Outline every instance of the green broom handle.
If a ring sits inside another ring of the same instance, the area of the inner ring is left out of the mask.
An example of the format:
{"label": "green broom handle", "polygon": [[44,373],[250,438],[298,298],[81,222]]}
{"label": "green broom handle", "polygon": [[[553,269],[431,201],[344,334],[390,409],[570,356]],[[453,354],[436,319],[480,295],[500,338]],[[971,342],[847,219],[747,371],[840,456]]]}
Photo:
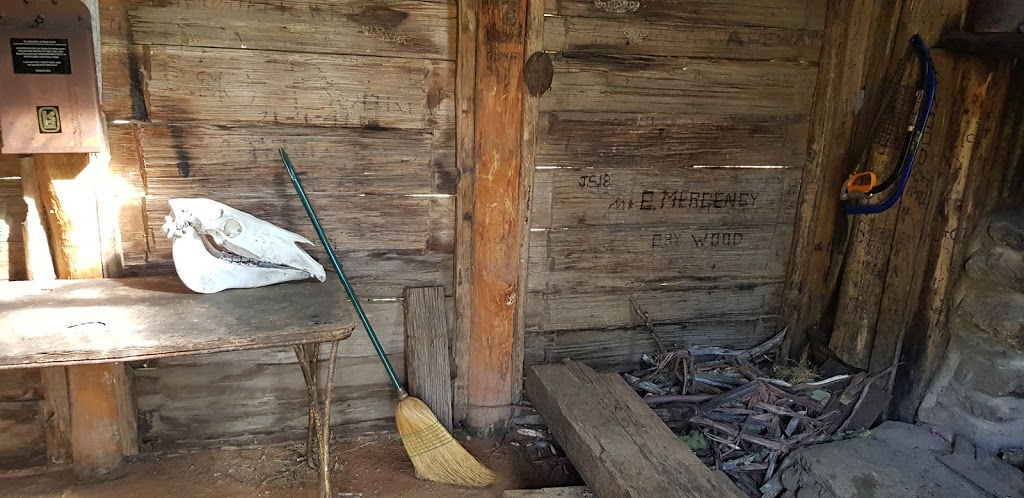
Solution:
{"label": "green broom handle", "polygon": [[346,277],[338,260],[313,210],[290,161],[284,149],[279,149],[280,154],[292,182],[333,266],[343,285],[365,329],[376,352],[384,366],[393,385],[401,395],[405,392],[373,329],[354,292],[351,285]]}

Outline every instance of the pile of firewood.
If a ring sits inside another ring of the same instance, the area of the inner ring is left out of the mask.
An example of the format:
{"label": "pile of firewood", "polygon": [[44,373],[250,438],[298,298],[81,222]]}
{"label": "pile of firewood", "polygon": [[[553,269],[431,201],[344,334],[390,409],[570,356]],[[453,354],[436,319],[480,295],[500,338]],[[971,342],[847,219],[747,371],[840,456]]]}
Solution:
{"label": "pile of firewood", "polygon": [[885,386],[891,372],[843,374],[821,379],[811,369],[798,365],[780,365],[776,351],[785,338],[785,330],[757,347],[741,351],[699,346],[644,357],[646,368],[623,374],[626,380],[697,455],[709,467],[722,470],[742,489],[751,496],[773,495],[774,478],[784,457],[799,447],[851,437],[871,426],[886,404],[888,396]]}

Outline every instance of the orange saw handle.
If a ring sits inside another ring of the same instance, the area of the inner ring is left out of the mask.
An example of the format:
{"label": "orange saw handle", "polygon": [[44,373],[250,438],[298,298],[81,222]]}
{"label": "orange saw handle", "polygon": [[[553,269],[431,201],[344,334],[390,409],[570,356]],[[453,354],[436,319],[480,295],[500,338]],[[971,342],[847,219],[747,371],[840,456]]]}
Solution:
{"label": "orange saw handle", "polygon": [[843,189],[844,197],[865,197],[869,196],[871,190],[878,184],[877,179],[877,175],[873,172],[864,172],[852,175],[847,179]]}

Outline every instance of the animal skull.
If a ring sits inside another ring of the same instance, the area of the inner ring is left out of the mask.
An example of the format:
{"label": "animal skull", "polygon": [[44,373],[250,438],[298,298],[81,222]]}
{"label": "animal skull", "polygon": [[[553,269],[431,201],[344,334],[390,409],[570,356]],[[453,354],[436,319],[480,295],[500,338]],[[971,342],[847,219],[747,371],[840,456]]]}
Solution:
{"label": "animal skull", "polygon": [[188,288],[198,293],[212,293],[231,288],[251,288],[313,277],[322,282],[327,278],[323,267],[295,243],[313,244],[308,239],[246,213],[207,198],[176,198],[168,200],[172,211],[162,227],[172,241],[172,255],[177,274]]}

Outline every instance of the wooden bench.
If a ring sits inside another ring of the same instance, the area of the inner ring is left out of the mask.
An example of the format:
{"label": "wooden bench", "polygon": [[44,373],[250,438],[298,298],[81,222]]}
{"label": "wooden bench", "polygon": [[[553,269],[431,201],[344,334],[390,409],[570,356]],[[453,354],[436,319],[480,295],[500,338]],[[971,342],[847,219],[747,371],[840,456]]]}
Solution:
{"label": "wooden bench", "polygon": [[[329,494],[329,451],[324,451],[330,436],[329,417],[324,409],[330,405],[333,370],[339,342],[349,337],[354,329],[353,313],[340,286],[330,282],[294,282],[253,289],[237,289],[204,295],[189,291],[176,276],[128,278],[8,282],[0,285],[0,369],[49,367],[93,363],[110,363],[209,353],[290,346],[294,347],[306,382],[310,406],[307,452],[308,462],[319,462],[321,495]],[[328,374],[321,387],[317,366],[320,344],[331,344]],[[322,444],[312,444],[315,436]]]}

